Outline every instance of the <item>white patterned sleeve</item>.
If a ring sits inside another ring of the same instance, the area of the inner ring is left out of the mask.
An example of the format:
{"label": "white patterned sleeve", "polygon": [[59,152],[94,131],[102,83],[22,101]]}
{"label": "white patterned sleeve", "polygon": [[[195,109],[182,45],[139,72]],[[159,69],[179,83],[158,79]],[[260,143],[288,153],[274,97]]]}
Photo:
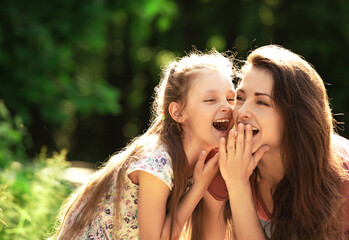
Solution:
{"label": "white patterned sleeve", "polygon": [[141,158],[131,163],[129,167],[126,172],[128,176],[132,172],[139,170],[147,172],[153,175],[158,178],[162,181],[168,186],[171,192],[173,185],[173,172],[170,157],[165,149],[161,148],[158,148],[153,151],[147,153]]}

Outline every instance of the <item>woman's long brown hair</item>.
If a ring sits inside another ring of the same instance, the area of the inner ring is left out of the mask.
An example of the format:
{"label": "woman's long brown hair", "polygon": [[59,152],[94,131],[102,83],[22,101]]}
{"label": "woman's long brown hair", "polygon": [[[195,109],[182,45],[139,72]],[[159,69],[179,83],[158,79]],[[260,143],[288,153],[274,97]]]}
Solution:
{"label": "woman's long brown hair", "polygon": [[[111,191],[111,184],[116,181],[116,186],[114,202],[114,238],[118,240],[117,229],[119,217],[117,211],[123,189],[122,188],[124,182],[126,170],[131,162],[141,157],[144,152],[154,148],[156,143],[154,140],[165,145],[171,159],[173,171],[174,183],[167,205],[167,212],[171,214],[171,227],[169,239],[172,239],[174,223],[178,204],[181,198],[186,191],[189,177],[187,161],[182,142],[182,129],[180,125],[172,119],[168,111],[169,104],[172,102],[179,102],[184,107],[186,100],[188,90],[190,86],[190,79],[198,72],[204,69],[211,69],[215,71],[219,71],[229,77],[232,75],[232,64],[230,60],[214,50],[210,52],[202,53],[198,51],[194,51],[182,58],[171,62],[167,67],[163,69],[161,81],[156,88],[153,106],[152,117],[149,129],[142,135],[136,138],[120,152],[111,157],[101,169],[92,177],[90,181],[75,192],[64,205],[61,210],[61,221],[60,226],[57,232],[52,238],[64,239],[72,239],[93,220],[96,215],[96,207],[106,193]],[[73,214],[77,216],[75,219],[71,219]]]}
{"label": "woman's long brown hair", "polygon": [[[336,155],[332,138],[335,122],[332,116],[325,87],[322,79],[312,66],[301,57],[294,53],[279,46],[270,45],[254,50],[247,58],[247,68],[255,67],[267,70],[273,76],[274,84],[272,93],[276,107],[279,112],[283,122],[283,129],[281,147],[281,155],[285,171],[285,175],[272,192],[273,204],[273,210],[271,218],[272,239],[312,239],[316,240],[329,239],[346,239],[342,222],[344,217],[343,206],[345,199],[342,190],[344,183],[349,181],[348,174],[344,167],[344,160]],[[258,176],[258,170],[254,176]],[[259,183],[255,182],[254,187]]]}

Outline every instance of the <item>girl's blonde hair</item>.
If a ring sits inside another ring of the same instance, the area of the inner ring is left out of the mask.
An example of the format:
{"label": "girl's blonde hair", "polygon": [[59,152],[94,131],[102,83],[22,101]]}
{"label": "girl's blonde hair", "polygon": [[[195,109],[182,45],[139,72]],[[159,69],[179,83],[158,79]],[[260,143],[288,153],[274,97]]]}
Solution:
{"label": "girl's blonde hair", "polygon": [[[185,57],[174,60],[163,69],[160,83],[155,89],[155,93],[152,111],[152,117],[150,121],[150,126],[144,134],[135,138],[121,151],[112,156],[93,176],[88,183],[75,191],[61,209],[61,220],[59,229],[53,238],[66,239],[73,239],[76,234],[90,224],[92,220],[96,215],[96,207],[103,197],[109,190],[113,181],[117,181],[114,197],[114,207],[113,211],[114,217],[114,238],[119,239],[116,228],[119,217],[117,211],[122,193],[126,170],[132,161],[136,161],[145,152],[155,147],[155,144],[163,144],[165,145],[171,159],[174,178],[175,179],[172,191],[169,197],[167,205],[167,211],[171,216],[171,221],[170,240],[172,237],[172,233],[178,204],[182,196],[186,192],[189,175],[188,170],[187,159],[181,139],[182,135],[182,129],[180,125],[171,118],[168,109],[170,102],[176,102],[181,103],[184,108],[188,90],[190,86],[190,80],[197,73],[204,69],[209,69],[220,72],[231,78],[233,71],[232,63],[229,58],[214,50],[204,53],[194,50]],[[73,221],[69,220],[73,213],[77,216]]]}

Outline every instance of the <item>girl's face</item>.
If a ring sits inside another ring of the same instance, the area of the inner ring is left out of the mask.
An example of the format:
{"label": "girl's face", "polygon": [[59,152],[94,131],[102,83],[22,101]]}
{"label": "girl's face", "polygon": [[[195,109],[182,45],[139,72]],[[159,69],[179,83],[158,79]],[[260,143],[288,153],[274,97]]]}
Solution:
{"label": "girl's face", "polygon": [[186,104],[182,112],[182,114],[185,120],[182,124],[184,136],[191,144],[195,143],[204,148],[210,148],[217,147],[221,137],[226,137],[233,124],[233,120],[232,109],[234,105],[235,97],[234,87],[231,79],[220,72],[215,70],[203,70],[192,77],[190,84]]}
{"label": "girl's face", "polygon": [[234,118],[236,126],[240,123],[249,124],[253,127],[253,134],[252,151],[255,152],[263,145],[270,145],[270,151],[275,150],[280,150],[280,146],[282,131],[282,125],[281,118],[275,106],[272,93],[274,82],[271,74],[267,71],[263,69],[252,67],[244,77],[236,92],[236,103],[234,111]]}

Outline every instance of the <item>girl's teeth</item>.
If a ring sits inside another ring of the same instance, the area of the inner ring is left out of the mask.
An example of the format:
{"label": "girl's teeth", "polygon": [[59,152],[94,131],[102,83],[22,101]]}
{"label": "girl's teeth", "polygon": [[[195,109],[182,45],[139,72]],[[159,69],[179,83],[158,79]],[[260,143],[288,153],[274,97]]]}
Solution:
{"label": "girl's teeth", "polygon": [[230,121],[226,119],[224,120],[218,120],[214,122],[228,122]]}

